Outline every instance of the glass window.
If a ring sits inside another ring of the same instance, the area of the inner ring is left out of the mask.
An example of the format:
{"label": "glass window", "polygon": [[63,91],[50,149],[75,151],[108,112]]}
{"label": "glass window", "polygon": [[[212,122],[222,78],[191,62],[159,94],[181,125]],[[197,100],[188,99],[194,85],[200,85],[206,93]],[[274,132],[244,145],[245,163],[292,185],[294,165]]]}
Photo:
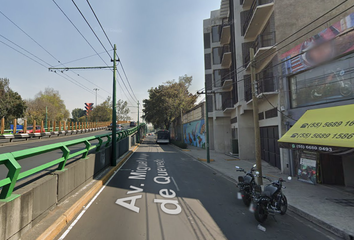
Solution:
{"label": "glass window", "polygon": [[213,26],[212,29],[212,42],[219,42],[220,40],[220,32],[219,30],[220,26]]}
{"label": "glass window", "polygon": [[213,64],[216,65],[221,64],[222,50],[222,48],[220,47],[216,48],[213,48]]}
{"label": "glass window", "polygon": [[211,47],[210,38],[210,33],[204,33],[204,49],[207,49]]}
{"label": "glass window", "polygon": [[215,70],[214,73],[214,86],[217,87],[221,87],[221,70]]}
{"label": "glass window", "polygon": [[211,54],[209,53],[210,54],[205,54],[205,70],[211,69]]}
{"label": "glass window", "polygon": [[307,106],[343,100],[354,98],[354,83],[353,79],[354,65],[353,57],[354,59],[354,53],[347,56],[296,75],[289,78],[290,80],[290,95],[292,108]]}

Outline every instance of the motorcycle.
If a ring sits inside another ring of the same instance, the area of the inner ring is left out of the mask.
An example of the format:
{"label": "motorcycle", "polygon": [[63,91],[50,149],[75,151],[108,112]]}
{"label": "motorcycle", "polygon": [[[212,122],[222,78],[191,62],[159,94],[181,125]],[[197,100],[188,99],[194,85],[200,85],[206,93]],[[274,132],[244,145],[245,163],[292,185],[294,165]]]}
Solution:
{"label": "motorcycle", "polygon": [[253,173],[255,171],[256,165],[253,165],[253,166],[250,171],[251,172],[247,172],[242,168],[241,168],[238,166],[236,166],[236,171],[243,172],[247,175],[243,176],[239,176],[238,179],[238,183],[237,185],[239,189],[240,189],[238,194],[240,199],[241,197],[243,201],[246,206],[250,206],[251,203],[253,198],[254,190],[255,189],[257,185],[255,181],[255,177]]}
{"label": "motorcycle", "polygon": [[[256,207],[254,211],[255,218],[258,222],[263,223],[267,218],[269,214],[274,215],[276,213],[283,215],[286,213],[288,205],[286,196],[283,194],[282,189],[285,188],[282,184],[286,181],[281,178],[275,181],[269,178],[264,176],[263,178],[271,182],[271,183],[264,187],[264,189],[261,194],[257,199],[254,199]],[[291,177],[288,177],[288,180],[291,180]]]}

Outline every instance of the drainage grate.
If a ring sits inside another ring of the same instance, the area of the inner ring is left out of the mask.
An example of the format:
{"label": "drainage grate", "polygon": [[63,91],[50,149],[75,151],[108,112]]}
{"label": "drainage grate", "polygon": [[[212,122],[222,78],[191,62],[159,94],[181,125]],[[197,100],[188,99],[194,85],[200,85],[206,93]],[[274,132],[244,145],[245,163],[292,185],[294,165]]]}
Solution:
{"label": "drainage grate", "polygon": [[336,203],[342,206],[349,207],[354,207],[354,199],[328,199],[328,198],[326,199],[332,202]]}

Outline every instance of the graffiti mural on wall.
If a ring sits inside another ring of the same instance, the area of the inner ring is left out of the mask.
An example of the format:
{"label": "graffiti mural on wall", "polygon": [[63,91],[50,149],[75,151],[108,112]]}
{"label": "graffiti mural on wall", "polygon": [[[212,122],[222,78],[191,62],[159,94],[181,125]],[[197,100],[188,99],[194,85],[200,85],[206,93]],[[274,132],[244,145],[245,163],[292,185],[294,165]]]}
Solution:
{"label": "graffiti mural on wall", "polygon": [[187,144],[192,145],[198,147],[205,147],[205,128],[204,119],[196,121],[194,121],[183,125],[184,141]]}

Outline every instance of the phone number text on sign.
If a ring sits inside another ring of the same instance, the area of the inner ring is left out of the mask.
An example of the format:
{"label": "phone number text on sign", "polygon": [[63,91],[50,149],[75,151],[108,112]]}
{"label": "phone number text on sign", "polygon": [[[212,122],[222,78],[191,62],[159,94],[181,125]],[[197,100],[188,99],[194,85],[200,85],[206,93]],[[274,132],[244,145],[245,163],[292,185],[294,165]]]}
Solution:
{"label": "phone number text on sign", "polygon": [[338,133],[331,135],[333,134],[327,133],[293,133],[291,136],[291,138],[301,138],[306,139],[310,138],[321,139],[325,139],[329,138],[336,139],[354,139],[354,133]]}
{"label": "phone number text on sign", "polygon": [[346,122],[341,121],[325,122],[326,123],[321,122],[303,123],[300,128],[317,128],[324,127],[322,128],[340,127],[354,127],[354,120],[350,121],[346,121]]}
{"label": "phone number text on sign", "polygon": [[298,149],[317,151],[330,152],[331,152],[334,150],[330,147],[326,147],[310,145],[297,144],[293,144],[292,147]]}

